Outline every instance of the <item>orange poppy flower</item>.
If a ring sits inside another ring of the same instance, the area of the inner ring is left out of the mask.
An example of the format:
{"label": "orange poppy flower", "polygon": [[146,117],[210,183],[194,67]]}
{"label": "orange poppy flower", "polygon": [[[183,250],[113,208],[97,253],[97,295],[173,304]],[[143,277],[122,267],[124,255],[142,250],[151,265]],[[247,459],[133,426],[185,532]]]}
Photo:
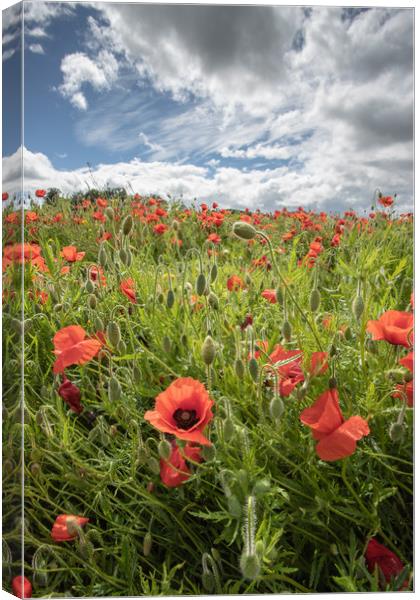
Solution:
{"label": "orange poppy flower", "polygon": [[77,252],[77,248],[74,246],[67,246],[62,248],[61,255],[62,257],[69,262],[73,262],[80,261],[84,258],[85,254],[85,252]]}
{"label": "orange poppy flower", "polygon": [[162,459],[160,461],[160,476],[163,484],[168,487],[177,487],[189,479],[191,471],[187,465],[186,459],[190,459],[196,462],[200,461],[201,448],[187,443],[181,452],[175,442],[173,441],[171,455],[167,461]]}
{"label": "orange poppy flower", "polygon": [[244,282],[240,277],[236,275],[232,275],[227,281],[227,287],[229,291],[239,291],[237,290],[242,289],[246,286]]}
{"label": "orange poppy flower", "polygon": [[160,431],[174,435],[180,439],[205,445],[210,445],[210,441],[201,433],[214,416],[211,410],[213,403],[205,387],[202,383],[189,377],[179,378],[170,384],[168,388],[157,396],[154,410],[145,412],[144,418]]}
{"label": "orange poppy flower", "polygon": [[101,342],[97,340],[89,338],[86,339],[86,332],[81,326],[75,325],[70,325],[58,331],[53,338],[54,348],[54,353],[57,357],[53,369],[53,373],[62,373],[66,367],[76,364],[80,365],[84,364],[93,358],[99,351],[102,346]]}
{"label": "orange poppy flower", "polygon": [[263,291],[261,295],[267,300],[271,303],[276,303],[277,301],[276,294],[276,290],[272,289],[267,289]]}
{"label": "orange poppy flower", "polygon": [[356,448],[356,442],[370,433],[367,422],[361,416],[353,416],[345,421],[341,412],[338,401],[338,393],[336,389],[329,389],[318,397],[318,398],[312,406],[303,410],[300,416],[301,422],[311,428],[314,439],[318,440],[316,451],[318,455],[322,460],[329,461],[335,461],[349,456],[355,452]]}
{"label": "orange poppy flower", "polygon": [[161,235],[165,233],[168,229],[168,226],[162,223],[158,223],[160,224],[155,225],[153,229],[154,233]]}
{"label": "orange poppy flower", "polygon": [[122,280],[120,284],[120,289],[123,293],[132,303],[136,303],[136,295],[134,287],[135,283],[133,279],[131,278],[127,278],[129,279]]}
{"label": "orange poppy flower", "polygon": [[382,315],[378,320],[372,320],[368,321],[366,329],[372,336],[372,340],[385,340],[394,345],[402,345],[409,348],[412,344],[412,334],[414,323],[414,318],[413,313],[393,310],[389,310]]}
{"label": "orange poppy flower", "polygon": [[52,539],[56,542],[71,541],[77,537],[77,527],[83,527],[89,520],[88,518],[72,515],[68,515],[62,514],[57,517],[51,531],[51,535]]}

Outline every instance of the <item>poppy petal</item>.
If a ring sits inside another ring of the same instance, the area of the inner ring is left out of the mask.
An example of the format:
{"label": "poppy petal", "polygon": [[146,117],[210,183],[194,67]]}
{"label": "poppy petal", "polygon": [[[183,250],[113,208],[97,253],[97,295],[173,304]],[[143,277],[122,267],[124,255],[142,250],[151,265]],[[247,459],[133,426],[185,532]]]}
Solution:
{"label": "poppy petal", "polygon": [[353,454],[356,448],[356,441],[369,434],[370,430],[366,421],[361,416],[352,416],[339,427],[329,435],[322,438],[318,443],[316,447],[316,452],[321,459],[327,461],[334,461],[344,458]]}

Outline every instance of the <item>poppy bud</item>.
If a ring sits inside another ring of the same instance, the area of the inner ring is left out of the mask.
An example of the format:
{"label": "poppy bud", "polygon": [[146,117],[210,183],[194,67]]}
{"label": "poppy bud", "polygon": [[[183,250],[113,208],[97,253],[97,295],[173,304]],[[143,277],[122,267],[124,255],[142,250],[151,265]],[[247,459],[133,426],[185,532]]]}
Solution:
{"label": "poppy bud", "polygon": [[119,252],[119,257],[121,261],[124,265],[127,265],[127,253],[125,249],[123,248],[121,248]]}
{"label": "poppy bud", "polygon": [[312,312],[316,312],[319,308],[321,299],[320,295],[319,290],[315,288],[315,289],[312,290],[310,297],[310,308]]}
{"label": "poppy bud", "polygon": [[235,495],[232,495],[228,497],[228,510],[231,515],[239,519],[242,515],[242,507],[238,499]]}
{"label": "poppy bud", "polygon": [[134,364],[133,369],[133,378],[136,384],[140,383],[142,379],[141,374],[141,372],[138,366]]}
{"label": "poppy bud", "polygon": [[212,283],[216,280],[218,273],[218,268],[216,263],[214,262],[211,269],[210,274],[210,280]]}
{"label": "poppy bud", "polygon": [[149,457],[147,461],[147,464],[150,470],[155,474],[159,474],[160,472],[160,466],[159,462],[156,458],[152,456],[153,457]]}
{"label": "poppy bud", "polygon": [[270,404],[269,408],[271,417],[275,420],[279,420],[281,417],[284,411],[284,404],[280,397],[281,396],[275,395],[271,401]]}
{"label": "poppy bud", "polygon": [[223,427],[223,436],[225,441],[228,442],[232,439],[235,434],[235,426],[231,418],[228,417],[224,422]]}
{"label": "poppy bud", "polygon": [[120,328],[117,322],[113,321],[110,321],[107,327],[107,336],[109,340],[114,347],[117,347],[121,339],[121,333]]}
{"label": "poppy bud", "polygon": [[242,380],[244,376],[245,371],[244,367],[243,362],[240,358],[238,358],[235,360],[235,364],[234,366],[237,377]]}
{"label": "poppy bud", "polygon": [[242,554],[240,561],[240,566],[242,574],[245,579],[252,580],[257,578],[260,572],[261,566],[260,561],[257,554]]}
{"label": "poppy bud", "polygon": [[201,272],[198,276],[196,282],[196,291],[199,296],[204,295],[206,288],[207,283],[206,280],[204,273]]}
{"label": "poppy bud", "polygon": [[148,555],[149,557],[152,547],[152,536],[150,532],[151,531],[148,531],[145,536],[143,542],[143,555],[147,557]]}
{"label": "poppy bud", "polygon": [[130,267],[132,263],[132,254],[130,250],[128,249],[126,250],[127,256],[125,265],[128,267]]}
{"label": "poppy bud", "polygon": [[267,479],[259,479],[255,484],[253,490],[253,495],[258,496],[263,495],[268,492],[270,491],[271,487],[270,481]]}
{"label": "poppy bud", "polygon": [[18,320],[19,319],[12,318],[11,321],[11,325],[14,331],[19,335],[21,335],[23,331],[23,328],[22,321]]}
{"label": "poppy bud", "polygon": [[175,295],[172,289],[169,289],[167,295],[167,300],[166,302],[167,308],[171,309],[173,307],[175,300]]}
{"label": "poppy bud", "polygon": [[96,316],[94,320],[94,325],[97,331],[103,331],[104,329],[104,324],[100,317]]}
{"label": "poppy bud", "polygon": [[124,341],[122,340],[118,343],[117,349],[120,354],[125,354],[126,352],[127,347]]}
{"label": "poppy bud", "polygon": [[109,381],[108,394],[109,399],[111,402],[115,402],[119,400],[121,398],[122,390],[121,386],[118,380],[118,379],[114,377],[115,376],[111,377]]}
{"label": "poppy bud", "polygon": [[4,459],[3,462],[3,470],[6,475],[10,474],[14,471],[15,467],[15,463],[10,459]]}
{"label": "poppy bud", "polygon": [[207,365],[211,365],[214,360],[216,352],[216,348],[213,340],[211,336],[207,336],[203,344],[201,351],[203,361]]}
{"label": "poppy bud", "polygon": [[362,297],[359,293],[354,299],[352,305],[352,310],[354,315],[357,321],[358,320],[359,321],[363,314],[364,310],[364,302]]}
{"label": "poppy bud", "polygon": [[89,279],[86,282],[85,287],[86,291],[90,294],[92,294],[95,290],[95,286],[93,282]]}
{"label": "poppy bud", "polygon": [[115,216],[115,215],[114,211],[112,207],[107,207],[105,210],[105,214],[108,219],[110,220],[114,220]]}
{"label": "poppy bud", "polygon": [[164,352],[168,354],[170,353],[172,348],[172,344],[170,339],[168,336],[164,336],[163,340],[162,341],[162,345]]}
{"label": "poppy bud", "polygon": [[163,304],[164,300],[164,296],[162,292],[159,292],[157,298],[159,304]]}
{"label": "poppy bud", "polygon": [[395,442],[403,440],[405,436],[405,427],[402,423],[395,422],[391,424],[389,431],[389,436],[392,441]]}
{"label": "poppy bud", "polygon": [[189,346],[188,345],[188,338],[186,334],[184,332],[181,336],[181,344],[185,347]]}
{"label": "poppy bud", "polygon": [[248,364],[248,368],[251,376],[254,381],[256,382],[258,381],[259,371],[258,363],[254,356],[249,360]]}
{"label": "poppy bud", "polygon": [[107,264],[108,259],[106,250],[104,244],[101,244],[99,250],[98,257],[98,261],[101,267],[105,268]]}
{"label": "poppy bud", "polygon": [[142,444],[138,447],[137,452],[137,463],[140,465],[145,465],[149,457],[149,454],[147,450],[143,444]]}
{"label": "poppy bud", "polygon": [[172,223],[172,228],[176,231],[180,230],[179,229],[179,222],[175,220],[173,220]]}
{"label": "poppy bud", "polygon": [[168,461],[169,458],[171,454],[172,448],[171,444],[165,439],[162,439],[159,444],[158,447],[158,451],[159,455],[163,460]]}
{"label": "poppy bud", "polygon": [[344,332],[344,336],[347,341],[351,341],[352,339],[352,332],[350,327],[346,327],[345,331]]}
{"label": "poppy bud", "polygon": [[89,307],[93,310],[96,308],[97,304],[97,299],[95,295],[94,294],[90,294],[88,297],[88,303]]}
{"label": "poppy bud", "polygon": [[83,407],[80,402],[81,398],[81,393],[78,387],[75,385],[64,376],[64,379],[58,390],[58,393],[62,399],[66,402],[72,411],[79,414],[83,411]]}
{"label": "poppy bud", "polygon": [[213,572],[209,568],[207,563],[209,559],[211,560],[210,554],[204,553],[202,556],[202,569],[203,567],[202,580],[203,587],[206,592],[212,593],[214,589],[215,584],[215,580]]}
{"label": "poppy bud", "polygon": [[282,303],[283,305],[283,293],[280,287],[277,287],[275,290],[275,295],[277,303],[281,305]]}
{"label": "poppy bud", "polygon": [[243,240],[249,240],[253,239],[257,235],[257,231],[254,226],[249,223],[242,221],[238,221],[233,224],[233,233],[238,237]]}
{"label": "poppy bud", "polygon": [[219,307],[219,302],[218,298],[214,292],[210,292],[208,297],[209,303],[209,304],[213,309],[217,310]]}
{"label": "poppy bud", "polygon": [[285,320],[283,324],[282,330],[282,334],[286,341],[290,341],[292,333],[292,330],[290,322],[287,320]]}
{"label": "poppy bud", "polygon": [[201,455],[205,461],[209,462],[213,460],[215,458],[216,452],[215,446],[213,444],[209,446],[203,446],[201,451]]}
{"label": "poppy bud", "polygon": [[131,215],[127,215],[122,224],[122,231],[123,235],[127,236],[131,232],[133,225],[133,219]]}

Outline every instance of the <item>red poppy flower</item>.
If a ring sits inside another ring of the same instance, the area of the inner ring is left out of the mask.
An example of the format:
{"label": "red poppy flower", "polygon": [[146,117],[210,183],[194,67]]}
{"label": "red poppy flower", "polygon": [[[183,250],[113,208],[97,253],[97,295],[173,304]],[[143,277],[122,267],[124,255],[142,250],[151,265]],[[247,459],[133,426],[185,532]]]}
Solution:
{"label": "red poppy flower", "polygon": [[108,203],[105,199],[99,197],[96,199],[96,203],[98,207],[103,208],[107,207]]}
{"label": "red poppy flower", "polygon": [[4,202],[8,200],[9,196],[9,195],[7,192],[3,192],[2,195],[2,201]]}
{"label": "red poppy flower", "polygon": [[274,366],[279,363],[292,358],[296,355],[296,360],[281,366],[277,369],[279,378],[279,392],[282,397],[286,397],[290,395],[298,384],[304,381],[305,377],[301,367],[302,358],[300,350],[285,350],[281,345],[277,344],[270,355],[270,359]]}
{"label": "red poppy flower", "polygon": [[211,233],[206,240],[215,244],[219,244],[221,241],[221,240],[220,236],[215,233]]}
{"label": "red poppy flower", "polygon": [[89,270],[90,278],[93,282],[98,282],[98,284],[102,286],[106,286],[106,279],[103,273],[103,269],[100,267],[96,266],[92,266]]}
{"label": "red poppy flower", "polygon": [[[393,397],[402,399],[407,401],[407,405],[410,407],[413,407],[414,395],[414,384],[413,379],[411,381],[401,384],[396,384],[396,391],[393,395]],[[399,363],[408,370],[412,373],[414,372],[414,352],[410,352],[409,354],[404,357],[400,359]]]}
{"label": "red poppy flower", "polygon": [[62,373],[66,367],[76,364],[80,365],[84,364],[93,358],[99,351],[102,345],[99,341],[89,338],[86,339],[86,331],[80,326],[76,325],[72,325],[61,329],[55,335],[53,339],[54,347],[54,353],[57,357],[53,369],[53,373]]}
{"label": "red poppy flower", "polygon": [[77,252],[77,248],[74,246],[67,246],[62,248],[61,255],[62,257],[69,262],[73,262],[80,261],[84,258],[85,254],[85,252]]}
{"label": "red poppy flower", "polygon": [[136,303],[136,296],[135,287],[134,289],[135,284],[134,280],[131,278],[127,278],[129,279],[122,280],[120,284],[120,289],[124,294],[132,303]]}
{"label": "red poppy flower", "polygon": [[106,221],[106,218],[103,212],[99,211],[95,211],[92,216],[94,219],[103,223]]}
{"label": "red poppy flower", "polygon": [[[389,582],[400,574],[404,567],[403,563],[396,554],[380,543],[373,537],[368,543],[365,553],[365,557],[368,569],[372,573],[374,570],[376,564],[384,576],[386,581]],[[403,587],[407,585],[406,582]]]}
{"label": "red poppy flower", "polygon": [[246,286],[244,282],[240,277],[236,275],[232,275],[227,281],[227,287],[229,291],[239,291],[237,290],[242,289]]}
{"label": "red poppy flower", "polygon": [[412,313],[393,310],[386,311],[377,321],[372,320],[368,321],[366,329],[372,334],[372,340],[385,340],[394,345],[402,345],[409,348],[412,344],[412,334],[414,323],[414,318]]}
{"label": "red poppy flower", "polygon": [[10,264],[15,263],[21,264],[30,262],[29,263],[33,266],[44,272],[49,271],[43,259],[40,254],[42,249],[36,244],[30,244],[26,243],[24,244],[16,244],[5,246],[3,252],[3,270],[5,270]]}
{"label": "red poppy flower", "polygon": [[36,197],[42,198],[46,195],[46,191],[42,189],[37,189],[35,192]]}
{"label": "red poppy flower", "polygon": [[88,518],[72,515],[68,515],[62,514],[57,517],[51,531],[51,536],[54,541],[57,542],[71,541],[77,537],[77,527],[83,527],[89,520]]}
{"label": "red poppy flower", "polygon": [[378,199],[379,204],[380,204],[385,207],[393,206],[394,200],[392,196],[380,196]]}
{"label": "red poppy flower", "polygon": [[311,428],[314,439],[318,440],[316,451],[318,455],[322,460],[329,461],[335,461],[351,455],[356,451],[356,441],[369,434],[370,432],[367,422],[361,416],[353,416],[345,421],[341,412],[338,401],[338,394],[336,389],[329,389],[318,397],[318,398],[312,406],[303,410],[300,416],[301,422]]}
{"label": "red poppy flower", "polygon": [[156,225],[155,225],[153,229],[154,233],[161,235],[165,233],[168,229],[167,225],[163,224],[164,223],[160,223]]}
{"label": "red poppy flower", "polygon": [[187,443],[181,452],[175,442],[172,445],[172,450],[169,459],[166,461],[162,459],[160,461],[160,473],[161,481],[168,487],[178,487],[190,478],[191,472],[186,463],[186,459],[190,459],[197,463],[200,460],[201,448]]}
{"label": "red poppy flower", "polygon": [[214,416],[211,409],[214,404],[203,384],[189,377],[186,378],[179,378],[170,384],[166,390],[158,395],[156,399],[155,410],[146,412],[144,418],[160,431],[172,434],[181,439],[210,446],[209,440],[201,433]]}
{"label": "red poppy flower", "polygon": [[215,209],[219,208],[218,207],[218,203],[217,202],[213,202],[212,204],[212,208]]}
{"label": "red poppy flower", "polygon": [[25,214],[25,222],[26,224],[37,221],[38,219],[38,215],[36,212],[32,211],[26,211]]}
{"label": "red poppy flower", "polygon": [[58,213],[53,217],[52,221],[55,222],[61,222],[63,219],[63,215],[62,213]]}
{"label": "red poppy flower", "polygon": [[28,578],[20,576],[15,576],[12,581],[12,586],[13,594],[19,598],[32,598],[32,585]]}
{"label": "red poppy flower", "polygon": [[263,291],[261,295],[267,300],[271,303],[276,303],[277,301],[276,294],[276,290],[274,289],[267,289]]}
{"label": "red poppy flower", "polygon": [[60,396],[69,406],[72,411],[78,414],[83,413],[83,407],[81,404],[81,394],[80,389],[69,380],[63,374],[63,383],[59,386],[58,392]]}

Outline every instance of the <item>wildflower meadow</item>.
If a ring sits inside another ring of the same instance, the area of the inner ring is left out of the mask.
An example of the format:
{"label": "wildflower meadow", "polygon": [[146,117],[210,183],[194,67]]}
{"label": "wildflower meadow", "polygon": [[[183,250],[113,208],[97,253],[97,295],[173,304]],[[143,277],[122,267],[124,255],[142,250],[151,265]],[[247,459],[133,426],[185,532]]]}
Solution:
{"label": "wildflower meadow", "polygon": [[398,591],[412,590],[413,534],[413,218],[398,211],[398,197],[368,192],[365,213],[326,214],[301,208],[271,212],[226,210],[214,202],[205,203],[94,191],[68,198],[39,189],[35,195],[44,202],[18,211],[5,191],[3,203],[3,586],[18,597],[64,597]]}

